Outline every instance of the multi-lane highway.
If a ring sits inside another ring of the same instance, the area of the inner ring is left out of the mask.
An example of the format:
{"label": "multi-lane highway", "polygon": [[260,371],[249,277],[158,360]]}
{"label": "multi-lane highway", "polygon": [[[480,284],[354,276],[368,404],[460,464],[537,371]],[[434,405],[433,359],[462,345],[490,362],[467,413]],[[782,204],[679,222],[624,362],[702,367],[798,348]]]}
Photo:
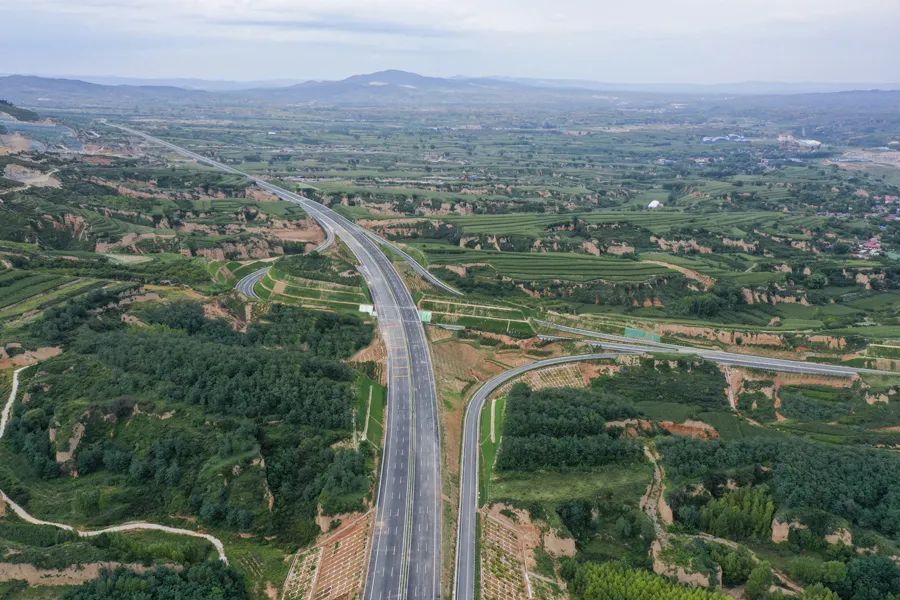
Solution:
{"label": "multi-lane highway", "polygon": [[480,447],[479,433],[481,412],[488,397],[497,389],[508,381],[528,371],[566,363],[614,358],[616,354],[607,353],[558,357],[535,362],[506,371],[489,380],[479,388],[467,406],[464,421],[460,468],[460,499],[457,535],[454,592],[454,600],[475,600],[475,562],[477,542],[476,535],[476,517],[479,503],[478,494],[478,471]]}
{"label": "multi-lane highway", "polygon": [[418,275],[436,287],[457,296],[462,296],[463,293],[449,285],[437,277],[405,251],[397,245],[385,239],[372,231],[366,230],[367,234],[378,243],[387,246],[394,252],[401,256],[406,263],[409,264]]}
{"label": "multi-lane highway", "polygon": [[226,172],[249,178],[260,187],[286,201],[298,204],[324,228],[338,235],[356,256],[371,292],[378,316],[378,324],[387,349],[388,393],[387,429],[376,503],[376,519],[364,595],[370,600],[433,599],[440,596],[441,519],[440,436],[433,370],[427,340],[417,309],[409,291],[391,262],[364,229],[332,210],[307,198],[221,163],[129,127],[113,125],[129,133]]}
{"label": "multi-lane highway", "polygon": [[898,375],[892,372],[879,370],[774,358],[756,355],[721,351],[697,347],[658,342],[609,334],[576,327],[568,326],[542,320],[534,320],[537,324],[576,336],[597,340],[591,343],[604,349],[623,352],[669,352],[696,355],[716,363],[775,371],[802,373],[841,377],[848,377],[862,373]]}

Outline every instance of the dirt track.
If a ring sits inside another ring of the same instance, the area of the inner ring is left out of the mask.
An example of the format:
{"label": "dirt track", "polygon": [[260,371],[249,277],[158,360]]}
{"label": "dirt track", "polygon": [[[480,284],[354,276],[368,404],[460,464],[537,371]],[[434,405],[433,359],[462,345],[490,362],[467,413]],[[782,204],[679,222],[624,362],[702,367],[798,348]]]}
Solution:
{"label": "dirt track", "polygon": [[[183,535],[206,539],[216,548],[220,559],[227,564],[227,559],[222,542],[217,538],[209,534],[157,524],[145,522],[130,522],[97,530],[79,530],[70,525],[42,520],[34,517],[0,490],[0,496],[9,508],[20,518],[30,524],[50,526],[76,533],[79,537],[91,537],[107,533],[140,530],[156,530],[179,535]],[[20,372],[29,367],[22,367],[14,371],[10,394],[3,408],[0,420],[0,438],[2,438],[9,420],[18,389]]]}

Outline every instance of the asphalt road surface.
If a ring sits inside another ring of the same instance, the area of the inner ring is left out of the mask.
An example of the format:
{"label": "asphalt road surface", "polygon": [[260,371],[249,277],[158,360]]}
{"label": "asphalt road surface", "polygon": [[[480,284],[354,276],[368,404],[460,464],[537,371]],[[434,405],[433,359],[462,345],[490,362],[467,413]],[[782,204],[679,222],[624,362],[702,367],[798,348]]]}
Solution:
{"label": "asphalt road surface", "polygon": [[405,262],[410,265],[417,274],[434,286],[455,295],[460,296],[464,295],[463,293],[444,282],[419,263],[410,255],[398,246],[375,233],[371,231],[366,230],[369,236],[378,243],[385,245],[402,257]]}
{"label": "asphalt road surface", "polygon": [[[264,278],[269,269],[268,265],[247,275],[235,283],[234,289],[240,292],[250,299],[259,299],[255,291],[255,285]],[[335,237],[333,229],[329,226],[322,226],[326,234],[326,239],[313,250],[319,252],[323,251],[329,247],[334,243]]]}
{"label": "asphalt road surface", "polygon": [[269,267],[264,267],[247,275],[238,281],[235,285],[235,289],[249,298],[254,299],[259,298],[254,289],[255,285],[267,274]]}
{"label": "asphalt road surface", "polygon": [[767,370],[844,377],[850,377],[857,374],[865,374],[900,375],[893,372],[870,369],[773,358],[763,356],[714,350],[631,338],[603,333],[580,328],[567,326],[536,319],[536,323],[559,331],[597,340],[594,344],[607,350],[633,352],[670,352],[696,355],[717,363]]}
{"label": "asphalt road surface", "polygon": [[431,359],[423,326],[410,293],[391,262],[363,228],[321,204],[236,169],[128,127],[113,125],[123,130],[220,170],[249,178],[260,187],[285,200],[299,205],[325,229],[339,236],[356,256],[371,291],[380,329],[387,349],[388,391],[388,421],[376,503],[376,519],[364,595],[365,599],[378,600],[410,599],[415,600],[435,599],[440,597],[441,512],[440,445],[435,386]]}
{"label": "asphalt road surface", "polygon": [[480,416],[485,403],[491,393],[508,381],[528,371],[566,363],[607,359],[617,357],[616,353],[603,353],[560,357],[543,360],[518,367],[504,372],[487,381],[473,396],[467,407],[464,421],[460,468],[460,499],[456,551],[456,562],[454,588],[454,600],[475,600],[475,562],[477,542],[476,533],[476,517],[479,504],[478,493],[478,474],[480,443]]}

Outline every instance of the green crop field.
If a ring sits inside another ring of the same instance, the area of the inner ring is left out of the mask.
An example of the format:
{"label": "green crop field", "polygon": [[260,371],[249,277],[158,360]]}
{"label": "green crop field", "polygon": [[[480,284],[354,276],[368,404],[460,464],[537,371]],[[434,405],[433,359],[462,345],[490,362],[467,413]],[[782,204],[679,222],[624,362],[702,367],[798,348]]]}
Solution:
{"label": "green crop field", "polygon": [[431,266],[454,265],[487,264],[502,275],[518,280],[534,281],[559,279],[582,282],[600,280],[618,282],[641,282],[665,274],[671,274],[670,270],[664,267],[626,259],[578,254],[550,253],[535,254],[531,253],[501,252],[485,250],[465,250],[444,246],[426,244],[418,246],[427,256]]}
{"label": "green crop field", "polygon": [[771,227],[773,223],[785,226],[801,224],[809,226],[819,223],[822,219],[776,214],[766,212],[714,213],[691,213],[666,209],[662,210],[580,212],[553,214],[535,213],[453,216],[442,217],[446,222],[454,224],[471,234],[482,233],[497,235],[540,235],[547,226],[565,224],[577,218],[591,224],[612,223],[625,223],[645,228],[655,234],[664,234],[680,228],[702,228],[740,237],[749,233],[757,226]]}

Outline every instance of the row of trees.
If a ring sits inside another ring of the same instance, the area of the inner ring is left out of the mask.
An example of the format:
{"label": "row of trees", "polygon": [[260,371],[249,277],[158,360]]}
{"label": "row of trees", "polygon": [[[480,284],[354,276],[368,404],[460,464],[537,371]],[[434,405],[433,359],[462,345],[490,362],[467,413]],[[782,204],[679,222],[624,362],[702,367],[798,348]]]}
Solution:
{"label": "row of trees", "polygon": [[139,574],[124,568],[102,572],[100,577],[79,587],[66,591],[61,597],[65,600],[179,600],[189,598],[193,600],[243,600],[249,598],[243,578],[233,569],[218,562],[208,562],[190,566],[180,571],[161,567]]}
{"label": "row of trees", "polygon": [[702,408],[717,408],[724,407],[727,401],[723,391],[726,386],[724,376],[714,364],[690,359],[681,359],[670,365],[669,361],[656,361],[648,359],[636,366],[625,367],[616,375],[594,379],[592,384],[595,389],[618,395],[628,401],[634,402],[652,400],[689,404]]}
{"label": "row of trees", "polygon": [[533,391],[525,384],[515,384],[508,394],[506,419],[504,425],[502,445],[497,460],[497,468],[501,470],[533,470],[543,468],[562,468],[590,467],[625,461],[638,460],[642,454],[641,446],[633,440],[622,436],[620,428],[606,429],[606,419],[635,417],[637,412],[613,396],[594,390],[552,389]]}
{"label": "row of trees", "polygon": [[712,500],[700,510],[699,519],[701,528],[717,536],[735,540],[752,539],[763,541],[771,537],[771,525],[775,509],[775,505],[765,486],[740,488],[725,495],[721,498]]}

